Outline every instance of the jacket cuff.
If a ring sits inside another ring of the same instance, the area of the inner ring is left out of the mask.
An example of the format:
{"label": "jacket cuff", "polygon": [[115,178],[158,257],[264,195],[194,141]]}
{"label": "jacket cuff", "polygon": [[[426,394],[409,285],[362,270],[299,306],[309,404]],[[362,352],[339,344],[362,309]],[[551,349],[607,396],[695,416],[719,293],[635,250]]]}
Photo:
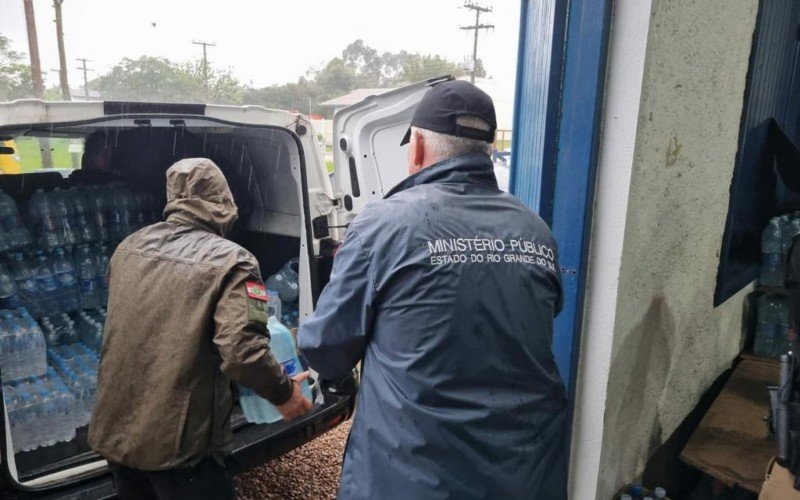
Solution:
{"label": "jacket cuff", "polygon": [[287,402],[292,397],[294,381],[291,378],[284,376],[283,380],[279,383],[271,393],[270,397],[266,398],[275,406],[281,405]]}

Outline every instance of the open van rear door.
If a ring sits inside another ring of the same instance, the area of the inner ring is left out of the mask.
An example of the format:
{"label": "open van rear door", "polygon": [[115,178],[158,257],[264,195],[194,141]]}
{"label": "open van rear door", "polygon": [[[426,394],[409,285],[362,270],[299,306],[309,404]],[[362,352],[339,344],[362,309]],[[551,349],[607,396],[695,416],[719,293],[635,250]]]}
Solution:
{"label": "open van rear door", "polygon": [[334,162],[333,187],[339,200],[339,223],[347,223],[358,214],[368,202],[381,198],[393,187],[407,177],[407,146],[399,145],[409,125],[416,106],[431,86],[447,81],[453,80],[453,76],[443,76],[420,82],[393,90],[380,95],[370,97],[336,112],[333,123],[334,147]]}

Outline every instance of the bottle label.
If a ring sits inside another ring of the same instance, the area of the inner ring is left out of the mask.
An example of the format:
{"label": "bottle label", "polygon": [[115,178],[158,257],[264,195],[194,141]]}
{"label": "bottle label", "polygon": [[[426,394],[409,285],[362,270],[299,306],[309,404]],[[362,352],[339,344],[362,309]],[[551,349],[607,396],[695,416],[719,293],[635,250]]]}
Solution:
{"label": "bottle label", "polygon": [[51,291],[57,289],[57,285],[56,281],[52,275],[50,276],[46,276],[38,277],[37,279],[41,286],[44,290],[49,290]]}
{"label": "bottle label", "polygon": [[774,268],[779,268],[781,265],[781,260],[782,254],[775,252],[776,253],[770,252],[771,253],[763,252],[762,255],[762,262],[765,267]]}
{"label": "bottle label", "polygon": [[81,292],[84,294],[89,294],[93,293],[96,289],[96,282],[95,278],[88,278],[86,279],[81,279]]}
{"label": "bottle label", "polygon": [[281,363],[283,367],[286,374],[290,377],[292,377],[300,373],[300,370],[297,361],[293,358],[285,361]]}

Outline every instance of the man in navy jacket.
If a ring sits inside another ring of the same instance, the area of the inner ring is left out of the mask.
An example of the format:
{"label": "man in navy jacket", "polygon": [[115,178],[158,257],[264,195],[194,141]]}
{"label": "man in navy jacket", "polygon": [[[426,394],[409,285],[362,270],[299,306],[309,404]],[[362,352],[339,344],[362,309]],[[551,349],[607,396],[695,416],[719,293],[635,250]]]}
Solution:
{"label": "man in navy jacket", "polygon": [[[350,225],[314,314],[299,330],[299,347],[321,376],[334,378],[348,372],[363,358],[363,374],[358,406],[345,455],[339,498],[548,498],[562,495],[566,393],[552,353],[553,318],[561,309],[562,295],[556,244],[547,225],[516,198],[498,190],[490,154],[496,126],[494,107],[489,96],[465,81],[450,81],[433,86],[421,101],[402,144],[408,143],[409,176],[382,199],[369,205]],[[560,483],[543,491],[543,483],[554,478]]]}

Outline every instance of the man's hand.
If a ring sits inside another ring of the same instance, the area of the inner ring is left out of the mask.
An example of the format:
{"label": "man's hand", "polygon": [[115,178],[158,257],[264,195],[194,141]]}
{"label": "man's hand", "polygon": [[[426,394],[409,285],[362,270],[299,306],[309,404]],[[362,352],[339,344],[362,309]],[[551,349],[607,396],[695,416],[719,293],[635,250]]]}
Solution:
{"label": "man's hand", "polygon": [[290,421],[305,414],[313,408],[312,402],[304,396],[301,390],[301,382],[305,380],[309,377],[309,372],[305,371],[291,378],[294,380],[293,387],[293,391],[291,397],[284,404],[275,406],[282,415],[284,421]]}

